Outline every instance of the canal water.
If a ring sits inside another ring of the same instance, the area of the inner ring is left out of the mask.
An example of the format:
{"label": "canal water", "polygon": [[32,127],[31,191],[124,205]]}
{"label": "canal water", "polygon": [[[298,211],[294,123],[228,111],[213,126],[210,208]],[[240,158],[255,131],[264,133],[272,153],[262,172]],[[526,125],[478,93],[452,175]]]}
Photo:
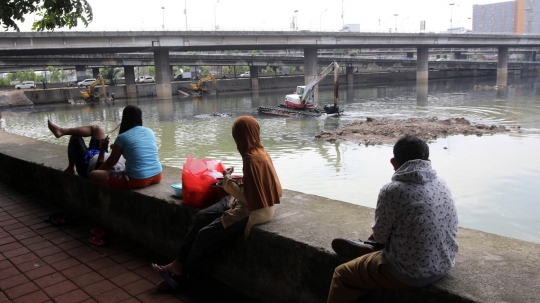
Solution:
{"label": "canal water", "polygon": [[[272,157],[284,188],[375,208],[378,192],[382,185],[390,181],[393,171],[389,161],[392,156],[392,145],[367,146],[350,143],[330,143],[315,139],[314,135],[323,130],[332,130],[346,124],[369,117],[380,118],[437,117],[441,119],[452,117],[463,117],[478,123],[505,125],[512,130],[508,133],[478,137],[458,135],[439,139],[429,143],[433,168],[448,182],[456,202],[461,226],[533,242],[540,243],[540,79],[534,77],[510,78],[508,83],[516,85],[503,90],[486,89],[475,90],[474,85],[493,86],[496,80],[491,78],[430,81],[428,102],[417,103],[414,83],[407,83],[351,88],[343,84],[340,88],[340,106],[346,111],[342,117],[294,118],[259,116],[255,110],[260,106],[272,106],[281,102],[285,94],[292,93],[293,89],[253,92],[227,93],[198,97],[177,98],[167,102],[144,98],[117,101],[113,104],[69,105],[64,104],[2,110],[1,127],[9,132],[67,146],[68,138],[55,139],[46,127],[47,118],[65,127],[99,124],[108,132],[120,123],[123,106],[135,104],[142,108],[144,125],[155,131],[162,164],[181,168],[187,156],[215,158],[240,171],[241,161],[231,135],[231,126],[236,117],[242,115],[255,115],[261,126],[263,144]],[[333,93],[331,87],[321,87],[319,104],[332,103]],[[111,134],[113,141],[117,132]]]}

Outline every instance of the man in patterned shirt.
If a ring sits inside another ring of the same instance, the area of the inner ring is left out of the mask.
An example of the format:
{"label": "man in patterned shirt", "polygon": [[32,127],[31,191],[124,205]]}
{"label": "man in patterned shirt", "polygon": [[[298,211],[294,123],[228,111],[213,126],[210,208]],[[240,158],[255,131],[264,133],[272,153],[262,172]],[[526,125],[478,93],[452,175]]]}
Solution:
{"label": "man in patterned shirt", "polygon": [[396,291],[409,290],[431,284],[445,276],[455,264],[455,256],[458,250],[457,238],[458,220],[454,202],[446,184],[431,167],[429,159],[429,147],[425,142],[414,136],[406,136],[399,139],[393,149],[394,158],[390,161],[395,171],[391,182],[383,186],[379,194],[375,215],[375,222],[372,227],[373,233],[369,239],[385,245],[383,249],[378,251],[364,242],[342,239],[334,239],[332,246],[340,256],[356,258],[335,268],[328,299],[328,303],[338,303],[355,302],[368,291],[386,289]]}

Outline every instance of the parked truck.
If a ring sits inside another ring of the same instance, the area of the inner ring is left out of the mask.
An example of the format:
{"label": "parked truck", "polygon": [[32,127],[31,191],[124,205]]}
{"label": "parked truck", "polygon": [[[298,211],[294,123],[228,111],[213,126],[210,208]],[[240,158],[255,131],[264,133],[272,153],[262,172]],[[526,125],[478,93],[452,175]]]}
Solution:
{"label": "parked truck", "polygon": [[174,80],[177,81],[191,80],[192,78],[192,73],[190,72],[182,72],[180,73],[174,77]]}
{"label": "parked truck", "polygon": [[342,32],[360,32],[360,24],[345,24],[341,30],[339,31]]}

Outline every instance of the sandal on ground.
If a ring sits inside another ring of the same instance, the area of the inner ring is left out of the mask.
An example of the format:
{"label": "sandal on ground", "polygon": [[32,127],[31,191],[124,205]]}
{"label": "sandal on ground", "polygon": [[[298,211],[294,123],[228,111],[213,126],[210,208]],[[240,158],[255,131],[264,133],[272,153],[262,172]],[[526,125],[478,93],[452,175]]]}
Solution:
{"label": "sandal on ground", "polygon": [[[170,273],[169,272],[165,267],[166,266],[160,266],[156,264],[151,264],[152,268],[163,278],[163,282],[164,282],[169,286],[175,289],[178,287],[178,282],[177,282],[172,278]],[[161,267],[161,271],[160,269]]]}
{"label": "sandal on ground", "polygon": [[92,236],[89,240],[90,243],[98,246],[102,246],[106,244],[106,243],[101,237],[95,236],[93,238]]}
{"label": "sandal on ground", "polygon": [[105,233],[103,229],[99,227],[95,227],[97,228],[92,228],[90,232],[94,235],[98,237],[102,237],[101,238],[105,236]]}
{"label": "sandal on ground", "polygon": [[165,280],[162,280],[162,281],[158,283],[157,288],[158,291],[162,291],[175,294],[178,290],[177,288],[174,288],[168,284]]}

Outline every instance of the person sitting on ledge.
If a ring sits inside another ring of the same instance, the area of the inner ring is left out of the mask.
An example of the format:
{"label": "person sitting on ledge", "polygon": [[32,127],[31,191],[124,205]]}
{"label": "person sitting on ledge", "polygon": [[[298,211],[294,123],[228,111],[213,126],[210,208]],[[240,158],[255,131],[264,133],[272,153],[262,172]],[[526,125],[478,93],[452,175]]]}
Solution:
{"label": "person sitting on ledge", "polygon": [[177,280],[183,278],[209,261],[218,251],[231,244],[236,237],[243,232],[245,239],[249,236],[252,226],[270,221],[274,214],[274,205],[279,204],[282,193],[281,185],[270,157],[261,144],[259,123],[252,117],[242,115],[233,123],[232,134],[243,162],[243,174],[242,185],[237,184],[231,176],[235,169],[229,168],[224,171],[223,189],[230,194],[217,203],[198,212],[186,236],[181,243],[178,257],[171,263],[163,266],[152,264],[153,269],[159,273],[163,279],[158,286],[162,289],[176,288],[178,284]]}
{"label": "person sitting on ledge", "polygon": [[[99,186],[117,190],[142,188],[160,182],[162,178],[162,167],[158,157],[158,151],[155,136],[152,130],[142,126],[142,112],[139,107],[133,105],[129,105],[124,108],[118,136],[113,144],[111,153],[107,160],[97,169],[90,173],[90,178],[92,182]],[[125,159],[125,171],[121,173],[117,173],[111,170],[118,162],[122,155]]]}
{"label": "person sitting on ledge", "polygon": [[[68,145],[68,166],[63,173],[72,174],[76,173],[83,178],[88,178],[88,173],[89,163],[92,158],[96,156],[100,157],[102,163],[107,149],[107,144],[103,144],[100,149],[100,142],[105,139],[105,134],[102,128],[97,125],[84,126],[72,128],[63,128],[48,120],[48,127],[55,137],[59,138],[65,135],[71,135]],[[90,137],[89,147],[87,146],[83,138]],[[100,162],[99,158],[96,162]],[[101,152],[101,156],[98,156]]]}
{"label": "person sitting on ledge", "polygon": [[333,240],[332,246],[338,255],[352,260],[337,267],[334,272],[327,302],[332,303],[357,302],[367,291],[380,290],[405,291],[428,285],[444,277],[455,264],[455,256],[458,250],[457,236],[458,218],[451,192],[445,183],[431,167],[428,145],[418,137],[406,136],[399,139],[393,149],[394,158],[390,161],[395,171],[391,182],[383,186],[380,191],[375,212],[375,222],[372,228],[373,232],[369,239],[373,241],[356,241],[339,238]]}

